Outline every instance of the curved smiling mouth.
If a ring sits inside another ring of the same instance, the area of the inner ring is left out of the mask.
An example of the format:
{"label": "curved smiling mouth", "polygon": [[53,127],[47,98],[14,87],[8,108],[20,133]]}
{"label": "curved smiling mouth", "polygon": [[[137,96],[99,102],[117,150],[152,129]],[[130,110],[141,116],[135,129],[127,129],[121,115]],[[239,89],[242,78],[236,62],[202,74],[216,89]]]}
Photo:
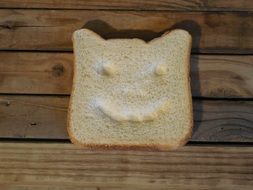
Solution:
{"label": "curved smiling mouth", "polygon": [[125,121],[137,122],[152,121],[156,119],[161,114],[167,111],[169,107],[169,102],[168,100],[156,102],[151,105],[146,106],[141,109],[135,108],[136,109],[131,109],[124,107],[118,107],[112,103],[105,101],[100,101],[97,101],[98,108],[107,116],[112,119],[118,121],[122,122]]}

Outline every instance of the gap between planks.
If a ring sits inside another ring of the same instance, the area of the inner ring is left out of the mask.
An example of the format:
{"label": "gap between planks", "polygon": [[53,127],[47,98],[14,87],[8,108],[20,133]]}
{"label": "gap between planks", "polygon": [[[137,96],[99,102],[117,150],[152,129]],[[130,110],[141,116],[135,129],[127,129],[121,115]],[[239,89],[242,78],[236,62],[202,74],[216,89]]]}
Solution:
{"label": "gap between planks", "polygon": [[[51,144],[72,144],[70,140],[68,139],[57,139],[33,138],[16,138],[10,137],[12,138],[6,138],[0,137],[0,143],[25,143],[44,144],[44,143]],[[193,146],[204,147],[208,147],[212,146],[219,147],[253,147],[253,142],[207,142],[189,141],[188,143],[183,146],[187,146],[191,147]]]}

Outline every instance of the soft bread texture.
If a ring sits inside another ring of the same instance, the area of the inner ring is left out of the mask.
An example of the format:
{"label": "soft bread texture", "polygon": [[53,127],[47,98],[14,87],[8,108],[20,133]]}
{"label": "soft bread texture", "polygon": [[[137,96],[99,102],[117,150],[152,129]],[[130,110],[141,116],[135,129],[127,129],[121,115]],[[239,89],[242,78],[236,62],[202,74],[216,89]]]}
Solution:
{"label": "soft bread texture", "polygon": [[189,73],[189,63],[191,47],[191,37],[189,33],[179,29],[166,33],[162,36],[147,43],[139,39],[115,39],[105,40],[95,33],[87,29],[82,29],[77,31],[73,34],[74,54],[75,60],[73,86],[70,103],[68,117],[68,132],[72,142],[85,147],[109,149],[128,149],[132,150],[136,149],[169,150],[185,144],[191,136],[193,124],[192,102]]}

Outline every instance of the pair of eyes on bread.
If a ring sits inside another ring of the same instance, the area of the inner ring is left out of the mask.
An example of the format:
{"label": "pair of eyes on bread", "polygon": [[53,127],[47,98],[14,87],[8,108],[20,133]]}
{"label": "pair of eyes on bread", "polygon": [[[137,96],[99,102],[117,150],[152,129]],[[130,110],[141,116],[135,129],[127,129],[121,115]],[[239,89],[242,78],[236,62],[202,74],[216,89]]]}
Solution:
{"label": "pair of eyes on bread", "polygon": [[[103,75],[109,76],[113,76],[113,75],[117,74],[117,68],[111,64],[106,64],[102,65],[102,67],[100,73]],[[164,75],[166,74],[168,69],[166,65],[164,64],[158,64],[153,70],[154,74],[158,76]]]}

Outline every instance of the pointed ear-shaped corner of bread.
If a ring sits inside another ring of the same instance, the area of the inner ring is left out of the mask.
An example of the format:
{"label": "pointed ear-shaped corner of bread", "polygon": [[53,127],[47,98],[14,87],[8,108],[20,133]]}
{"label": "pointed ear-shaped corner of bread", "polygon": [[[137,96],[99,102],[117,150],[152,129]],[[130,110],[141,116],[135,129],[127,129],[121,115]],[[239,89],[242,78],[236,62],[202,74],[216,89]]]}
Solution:
{"label": "pointed ear-shaped corner of bread", "polygon": [[[167,47],[174,46],[177,44],[181,44],[188,47],[191,50],[192,38],[189,32],[185,30],[181,29],[174,29],[176,30],[169,31],[165,33],[160,37],[150,42],[154,45],[157,46],[163,46],[163,45]],[[179,47],[181,46],[176,46]]]}
{"label": "pointed ear-shaped corner of bread", "polygon": [[79,29],[81,30],[76,30],[73,34],[72,39],[74,42],[78,42],[82,41],[86,43],[86,44],[91,42],[92,44],[96,43],[100,43],[105,41],[101,36],[94,32],[88,29]]}

